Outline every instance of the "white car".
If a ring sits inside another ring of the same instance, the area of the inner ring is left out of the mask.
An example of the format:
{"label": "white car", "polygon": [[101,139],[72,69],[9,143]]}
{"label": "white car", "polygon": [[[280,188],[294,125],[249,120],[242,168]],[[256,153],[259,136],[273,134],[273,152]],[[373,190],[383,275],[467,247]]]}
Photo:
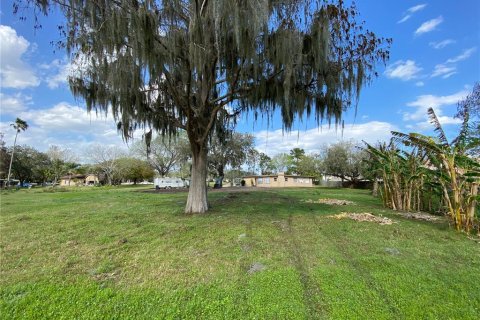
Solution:
{"label": "white car", "polygon": [[176,188],[182,188],[186,187],[186,185],[185,181],[180,178],[171,178],[165,177],[163,178],[155,178],[154,180],[154,184],[156,189],[163,189]]}

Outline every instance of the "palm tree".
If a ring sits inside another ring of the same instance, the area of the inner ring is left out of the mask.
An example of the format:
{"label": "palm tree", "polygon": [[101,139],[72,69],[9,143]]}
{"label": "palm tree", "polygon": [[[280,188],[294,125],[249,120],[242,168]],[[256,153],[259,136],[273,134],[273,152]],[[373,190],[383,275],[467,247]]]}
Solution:
{"label": "palm tree", "polygon": [[7,186],[10,186],[10,183],[11,171],[14,155],[17,137],[19,132],[21,131],[25,131],[28,127],[28,126],[27,122],[19,118],[16,118],[15,123],[10,124],[16,131],[16,133],[10,161],[8,174],[7,181]]}

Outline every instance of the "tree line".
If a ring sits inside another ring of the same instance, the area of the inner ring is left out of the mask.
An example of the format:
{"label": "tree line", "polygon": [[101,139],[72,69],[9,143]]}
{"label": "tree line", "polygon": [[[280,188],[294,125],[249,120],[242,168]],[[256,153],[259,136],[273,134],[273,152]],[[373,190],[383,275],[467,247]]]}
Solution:
{"label": "tree line", "polygon": [[[51,182],[55,184],[59,182],[61,177],[66,175],[94,173],[101,177],[104,184],[116,184],[127,181],[135,183],[145,180],[151,180],[155,176],[165,177],[172,176],[188,179],[191,173],[191,156],[187,138],[181,134],[170,140],[160,136],[153,137],[148,146],[144,141],[138,141],[130,145],[127,153],[115,147],[96,144],[89,147],[84,153],[83,159],[88,159],[89,164],[80,164],[78,155],[72,150],[53,145],[44,153],[30,146],[25,145],[15,146],[15,157],[12,163],[11,176],[21,181],[40,183]],[[244,133],[230,132],[229,136],[222,139],[214,138],[209,142],[208,167],[209,177],[222,183],[224,179],[231,181],[246,175],[259,174],[267,175],[282,172],[287,174],[309,176],[319,179],[325,175],[337,177],[343,181],[357,182],[362,176],[363,164],[366,154],[354,142],[341,142],[320,148],[319,152],[307,154],[304,149],[294,148],[288,153],[280,153],[271,157],[255,148],[255,141],[253,135]],[[2,134],[0,152],[0,177],[5,179],[13,147],[6,147]]]}

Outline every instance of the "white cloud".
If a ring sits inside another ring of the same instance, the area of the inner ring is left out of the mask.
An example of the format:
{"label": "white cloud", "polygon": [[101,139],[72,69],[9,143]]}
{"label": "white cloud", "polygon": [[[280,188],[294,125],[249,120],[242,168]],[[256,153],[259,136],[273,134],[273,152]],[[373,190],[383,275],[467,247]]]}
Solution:
{"label": "white cloud", "polygon": [[440,76],[445,79],[457,73],[457,69],[456,66],[449,65],[445,64],[437,64],[434,69],[433,73],[432,73],[431,77],[436,77]]}
{"label": "white cloud", "polygon": [[421,67],[417,66],[415,61],[411,60],[404,61],[400,60],[387,67],[385,73],[388,78],[397,78],[403,81],[407,81],[416,78],[418,74],[422,69]]}
{"label": "white cloud", "polygon": [[430,32],[436,29],[438,25],[440,25],[443,21],[443,17],[441,16],[438,17],[425,22],[415,31],[415,35],[420,35],[424,33]]}
{"label": "white cloud", "polygon": [[435,49],[441,49],[451,44],[457,43],[456,42],[456,41],[451,39],[447,39],[439,42],[430,42],[429,45]]}
{"label": "white cloud", "polygon": [[20,94],[22,93],[17,93],[13,95],[8,95],[0,92],[0,109],[2,115],[11,115],[16,116],[27,109],[27,106],[31,104],[31,97]]}
{"label": "white cloud", "polygon": [[291,149],[296,147],[303,148],[307,153],[318,152],[324,144],[329,144],[344,140],[352,140],[360,142],[363,140],[372,143],[379,141],[387,141],[390,137],[390,131],[395,131],[399,129],[395,126],[385,122],[373,121],[361,124],[346,124],[342,132],[341,128],[335,129],[323,124],[320,128],[316,128],[303,131],[294,131],[290,133],[286,133],[281,130],[268,131],[264,130],[254,133],[256,140],[256,145],[258,150],[272,156],[279,153],[288,153]]}
{"label": "white cloud", "polygon": [[45,76],[45,81],[50,89],[56,89],[61,85],[67,83],[68,76],[70,75],[71,65],[65,60],[55,59],[49,64],[44,64],[40,66],[40,67],[48,72],[48,75]]}
{"label": "white cloud", "polygon": [[415,83],[415,86],[420,87],[422,87],[426,84],[422,81],[419,81]]}
{"label": "white cloud", "polygon": [[[458,124],[462,123],[462,120],[453,117],[445,116],[439,116],[437,110],[435,110],[436,115],[438,120],[442,126],[453,124]],[[421,122],[416,123],[414,127],[413,127],[409,129],[422,130],[427,130],[432,128],[432,125],[429,119],[426,120]]]}
{"label": "white cloud", "polygon": [[448,63],[454,63],[468,59],[476,50],[476,47],[471,47],[473,48],[466,49],[459,55],[446,61]]}
{"label": "white cloud", "polygon": [[405,112],[403,115],[403,120],[408,121],[417,121],[424,120],[428,119],[427,111],[430,107],[434,109],[438,117],[444,116],[443,121],[446,123],[451,123],[457,120],[450,120],[450,122],[447,119],[443,114],[444,112],[443,108],[447,106],[453,106],[455,109],[457,103],[462,100],[470,93],[465,89],[450,95],[445,96],[425,95],[418,96],[417,99],[411,102],[407,103],[407,106],[412,107],[417,109],[413,112]]}
{"label": "white cloud", "polygon": [[[50,89],[55,89],[62,85],[67,84],[69,77],[82,77],[82,74],[88,70],[91,66],[91,62],[90,58],[86,55],[80,52],[72,55],[72,58],[70,59],[66,56],[62,59],[54,59],[51,63],[47,64],[42,64],[38,67],[43,70],[43,76],[44,80],[47,84]],[[114,56],[107,58],[113,62],[116,57]]]}
{"label": "white cloud", "polygon": [[411,7],[407,10],[407,14],[400,20],[399,19],[398,23],[402,23],[406,21],[410,18],[411,18],[412,14],[423,9],[428,5],[426,4],[421,4]]}
{"label": "white cloud", "polygon": [[426,4],[420,4],[409,8],[407,11],[410,13],[414,13],[423,9],[428,5]]}
{"label": "white cloud", "polygon": [[[32,109],[21,112],[18,116],[29,123],[29,128],[19,136],[19,143],[29,145],[41,151],[46,151],[50,145],[57,145],[74,150],[78,154],[81,161],[85,161],[89,157],[86,153],[92,144],[99,143],[104,145],[115,146],[126,151],[128,146],[123,142],[120,134],[117,131],[115,122],[110,113],[106,116],[100,112],[98,116],[94,113],[90,114],[83,108],[62,102],[52,107],[45,109]],[[14,131],[9,127],[9,123],[4,122],[0,124],[0,132],[4,132],[7,145],[13,145]],[[142,133],[140,129],[133,134],[135,139],[140,138]]]}
{"label": "white cloud", "polygon": [[402,19],[397,22],[398,24],[399,22],[399,24],[404,22],[411,18],[411,15],[405,15]]}
{"label": "white cloud", "polygon": [[456,63],[467,59],[476,51],[476,47],[472,47],[463,51],[461,54],[453,58],[448,59],[445,63],[436,65],[432,74],[431,77],[436,77],[440,76],[444,79],[446,79],[453,75],[457,73],[457,68]]}
{"label": "white cloud", "polygon": [[32,68],[22,58],[30,47],[30,43],[26,39],[21,36],[18,36],[16,31],[11,27],[4,25],[0,25],[0,43],[2,44],[0,47],[0,79],[1,87],[21,89],[25,88],[38,86],[40,82]]}

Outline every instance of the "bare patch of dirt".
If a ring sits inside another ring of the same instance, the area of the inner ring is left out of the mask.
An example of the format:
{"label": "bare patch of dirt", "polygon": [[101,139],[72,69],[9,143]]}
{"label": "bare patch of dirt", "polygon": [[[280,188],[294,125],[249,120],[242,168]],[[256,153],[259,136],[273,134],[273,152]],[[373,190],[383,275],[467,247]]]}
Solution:
{"label": "bare patch of dirt", "polygon": [[335,199],[323,198],[321,198],[317,200],[310,200],[312,199],[306,200],[304,201],[307,203],[328,204],[329,205],[349,205],[356,204],[352,201]]}
{"label": "bare patch of dirt", "polygon": [[361,222],[373,222],[378,223],[381,225],[390,225],[397,222],[395,222],[388,218],[384,217],[379,217],[367,212],[365,213],[356,213],[342,212],[342,213],[335,215],[328,216],[328,217],[336,219],[350,219]]}
{"label": "bare patch of dirt", "polygon": [[74,247],[78,245],[80,243],[76,240],[70,240],[66,242],[66,245],[69,247]]}
{"label": "bare patch of dirt", "polygon": [[283,221],[279,221],[275,220],[277,221],[272,221],[272,225],[273,224],[279,228],[282,232],[288,231],[288,226],[287,222],[282,220]]}
{"label": "bare patch of dirt", "polygon": [[116,280],[117,276],[118,278],[118,274],[117,272],[114,272],[110,273],[103,273],[95,274],[92,276],[95,281],[102,282],[113,280]]}
{"label": "bare patch of dirt", "polygon": [[267,268],[261,263],[257,262],[254,262],[247,271],[248,274],[251,274],[262,271]]}
{"label": "bare patch of dirt", "polygon": [[33,219],[29,216],[25,215],[21,215],[17,217],[16,220],[17,221],[26,221],[31,220]]}

